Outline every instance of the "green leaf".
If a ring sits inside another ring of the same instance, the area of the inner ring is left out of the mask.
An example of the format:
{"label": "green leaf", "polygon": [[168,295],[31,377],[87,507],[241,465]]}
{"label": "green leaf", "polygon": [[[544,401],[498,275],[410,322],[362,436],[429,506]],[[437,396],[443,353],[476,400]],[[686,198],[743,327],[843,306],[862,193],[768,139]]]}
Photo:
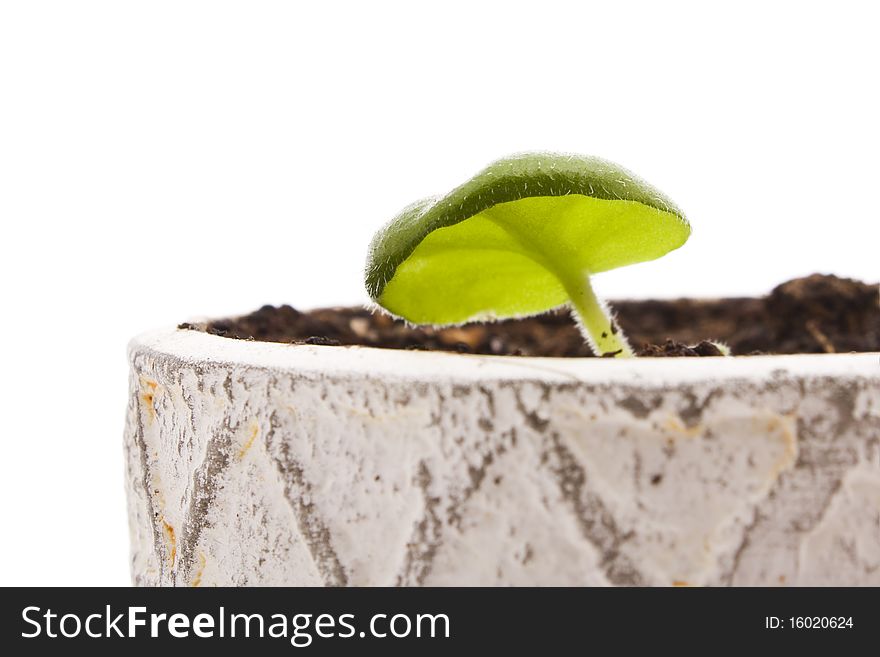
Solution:
{"label": "green leaf", "polygon": [[499,160],[447,195],[423,200],[407,207],[372,239],[367,265],[366,286],[372,299],[395,315],[415,323],[439,325],[536,314],[581,297],[589,275],[630,264],[655,259],[685,243],[691,228],[679,209],[660,192],[617,165],[597,158],[533,152]]}

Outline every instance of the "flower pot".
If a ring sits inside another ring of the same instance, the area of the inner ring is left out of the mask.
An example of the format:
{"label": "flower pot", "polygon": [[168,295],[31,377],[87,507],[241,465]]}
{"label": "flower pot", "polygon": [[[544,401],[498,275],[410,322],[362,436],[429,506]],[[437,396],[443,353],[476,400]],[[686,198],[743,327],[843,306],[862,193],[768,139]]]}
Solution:
{"label": "flower pot", "polygon": [[629,360],[496,357],[350,347],[298,346],[227,339],[197,331],[171,329],[140,335],[130,344],[131,376],[125,439],[133,582],[147,585],[880,585],[880,358],[877,353]]}

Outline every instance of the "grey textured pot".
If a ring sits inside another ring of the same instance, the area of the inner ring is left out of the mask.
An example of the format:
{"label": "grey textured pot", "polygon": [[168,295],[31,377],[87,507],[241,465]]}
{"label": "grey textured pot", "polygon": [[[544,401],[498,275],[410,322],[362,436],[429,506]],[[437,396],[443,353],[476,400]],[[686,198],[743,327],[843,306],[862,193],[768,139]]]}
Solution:
{"label": "grey textured pot", "polygon": [[130,344],[131,392],[125,436],[133,579],[138,585],[721,585],[880,584],[880,359],[876,354],[614,361],[469,356],[356,348],[281,345],[230,340],[193,331],[165,330],[141,335]]}

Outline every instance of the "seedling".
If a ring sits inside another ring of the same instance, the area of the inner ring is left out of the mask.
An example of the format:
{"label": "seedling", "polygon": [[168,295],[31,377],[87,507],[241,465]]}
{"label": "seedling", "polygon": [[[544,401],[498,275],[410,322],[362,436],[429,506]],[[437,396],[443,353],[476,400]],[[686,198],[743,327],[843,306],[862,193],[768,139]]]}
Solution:
{"label": "seedling", "polygon": [[692,230],[681,211],[660,192],[616,164],[593,157],[533,152],[499,160],[444,196],[426,198],[407,207],[375,235],[370,246],[366,271],[366,287],[372,299],[392,314],[416,324],[447,325],[534,315],[568,303],[595,355],[634,356],[631,348],[605,305],[594,295],[590,275],[657,258],[683,245]]}

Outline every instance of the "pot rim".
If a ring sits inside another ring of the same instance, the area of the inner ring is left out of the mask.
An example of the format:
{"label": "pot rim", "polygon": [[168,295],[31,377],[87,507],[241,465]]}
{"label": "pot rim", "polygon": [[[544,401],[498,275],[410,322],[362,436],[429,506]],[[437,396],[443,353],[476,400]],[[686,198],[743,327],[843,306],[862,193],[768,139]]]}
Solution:
{"label": "pot rim", "polygon": [[185,364],[251,368],[311,376],[344,375],[400,379],[424,382],[464,382],[510,380],[546,383],[619,383],[659,385],[730,379],[763,380],[784,377],[825,377],[864,378],[880,381],[880,352],[686,358],[646,358],[624,359],[496,356],[349,346],[300,345],[232,339],[190,329],[165,328],[141,333],[129,342],[129,359],[142,354],[171,357]]}

